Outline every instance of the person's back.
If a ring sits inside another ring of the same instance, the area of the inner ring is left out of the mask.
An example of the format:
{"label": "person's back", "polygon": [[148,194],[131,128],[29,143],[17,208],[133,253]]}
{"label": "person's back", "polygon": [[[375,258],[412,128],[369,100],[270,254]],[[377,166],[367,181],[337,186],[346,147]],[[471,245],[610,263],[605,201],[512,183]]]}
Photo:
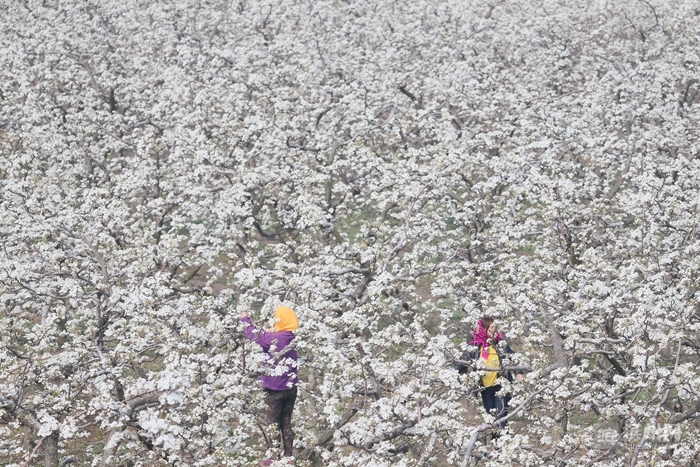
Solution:
{"label": "person's back", "polygon": [[298,371],[297,366],[298,354],[293,342],[296,336],[291,330],[277,331],[265,331],[254,326],[250,317],[245,317],[241,320],[248,325],[245,330],[247,338],[259,344],[267,355],[267,367],[265,373],[259,378],[263,388],[275,391],[284,391],[298,385]]}
{"label": "person's back", "polygon": [[[241,319],[246,326],[245,333],[247,338],[259,344],[267,355],[266,370],[259,380],[265,392],[265,400],[268,406],[267,416],[270,424],[278,425],[285,455],[293,464],[293,443],[294,435],[291,422],[292,414],[297,395],[298,375],[298,355],[294,343],[295,337],[294,330],[298,329],[299,325],[297,316],[291,308],[280,306],[275,313],[275,325],[269,332],[255,326],[247,312],[242,312]],[[272,458],[261,461],[261,465],[272,465]]]}

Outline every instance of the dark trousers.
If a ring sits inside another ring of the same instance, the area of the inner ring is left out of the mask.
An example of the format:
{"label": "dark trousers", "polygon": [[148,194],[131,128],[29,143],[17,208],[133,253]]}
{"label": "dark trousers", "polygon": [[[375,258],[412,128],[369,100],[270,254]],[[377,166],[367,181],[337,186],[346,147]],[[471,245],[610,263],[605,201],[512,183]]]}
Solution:
{"label": "dark trousers", "polygon": [[297,395],[297,387],[283,391],[273,391],[265,388],[265,400],[268,406],[267,416],[269,424],[275,424],[278,426],[284,450],[284,455],[288,457],[292,455],[294,435],[291,422],[292,414]]}
{"label": "dark trousers", "polygon": [[[501,390],[501,385],[495,385],[483,389],[481,393],[483,404],[487,412],[495,416],[496,420],[498,420],[508,415],[508,407],[510,396],[497,396],[496,393]],[[506,426],[508,422],[501,422],[500,426],[502,428]]]}

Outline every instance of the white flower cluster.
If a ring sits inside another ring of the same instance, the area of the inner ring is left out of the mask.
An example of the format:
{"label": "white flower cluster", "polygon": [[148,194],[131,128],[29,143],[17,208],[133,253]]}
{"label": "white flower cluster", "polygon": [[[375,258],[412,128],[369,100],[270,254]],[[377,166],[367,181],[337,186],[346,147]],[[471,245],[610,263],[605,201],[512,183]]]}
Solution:
{"label": "white flower cluster", "polygon": [[[259,422],[266,408],[256,380],[265,356],[242,336],[237,316],[246,309],[262,324],[280,302],[299,312],[300,391],[293,418],[300,465],[465,465],[478,458],[486,465],[592,465],[696,465],[699,459],[700,261],[700,65],[697,3],[689,0],[541,1],[422,0],[410,2],[259,0],[177,0],[105,2],[27,0],[0,5],[0,464],[247,466],[264,456],[269,438]],[[496,440],[497,456],[483,438],[493,427],[477,396],[479,372],[461,377],[455,370],[478,317],[493,315],[516,352],[507,364],[526,369],[526,377],[505,386],[512,396],[510,427]]]}

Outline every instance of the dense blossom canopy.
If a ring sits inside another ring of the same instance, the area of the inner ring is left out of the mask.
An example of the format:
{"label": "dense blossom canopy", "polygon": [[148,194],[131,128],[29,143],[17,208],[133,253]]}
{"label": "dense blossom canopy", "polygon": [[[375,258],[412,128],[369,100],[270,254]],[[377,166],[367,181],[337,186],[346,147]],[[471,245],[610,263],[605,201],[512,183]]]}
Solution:
{"label": "dense blossom canopy", "polygon": [[[300,392],[294,417],[299,465],[353,466],[504,465],[696,465],[700,460],[700,307],[700,183],[700,5],[692,0],[428,0],[375,2],[364,0],[123,0],[0,1],[0,465],[157,465],[242,466],[256,463],[266,452],[262,395],[255,381],[265,356],[242,338],[238,315],[246,309],[263,325],[281,302],[299,313]],[[509,430],[496,440],[498,457],[485,439],[493,424],[473,395],[479,372],[460,376],[452,367],[463,352],[477,318],[493,315],[517,354],[511,364],[532,370],[508,389],[513,395]]]}

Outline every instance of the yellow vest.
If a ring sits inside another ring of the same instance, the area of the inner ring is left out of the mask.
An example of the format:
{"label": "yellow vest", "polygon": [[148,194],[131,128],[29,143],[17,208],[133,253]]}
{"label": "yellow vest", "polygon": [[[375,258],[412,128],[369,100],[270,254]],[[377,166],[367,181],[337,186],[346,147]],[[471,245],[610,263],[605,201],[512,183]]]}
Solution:
{"label": "yellow vest", "polygon": [[[488,358],[484,359],[482,355],[481,359],[485,367],[496,368],[500,368],[500,363],[498,354],[494,346],[490,345],[488,351]],[[481,382],[482,386],[487,387],[494,386],[496,383],[498,375],[498,371],[486,371],[485,375],[481,377]]]}

